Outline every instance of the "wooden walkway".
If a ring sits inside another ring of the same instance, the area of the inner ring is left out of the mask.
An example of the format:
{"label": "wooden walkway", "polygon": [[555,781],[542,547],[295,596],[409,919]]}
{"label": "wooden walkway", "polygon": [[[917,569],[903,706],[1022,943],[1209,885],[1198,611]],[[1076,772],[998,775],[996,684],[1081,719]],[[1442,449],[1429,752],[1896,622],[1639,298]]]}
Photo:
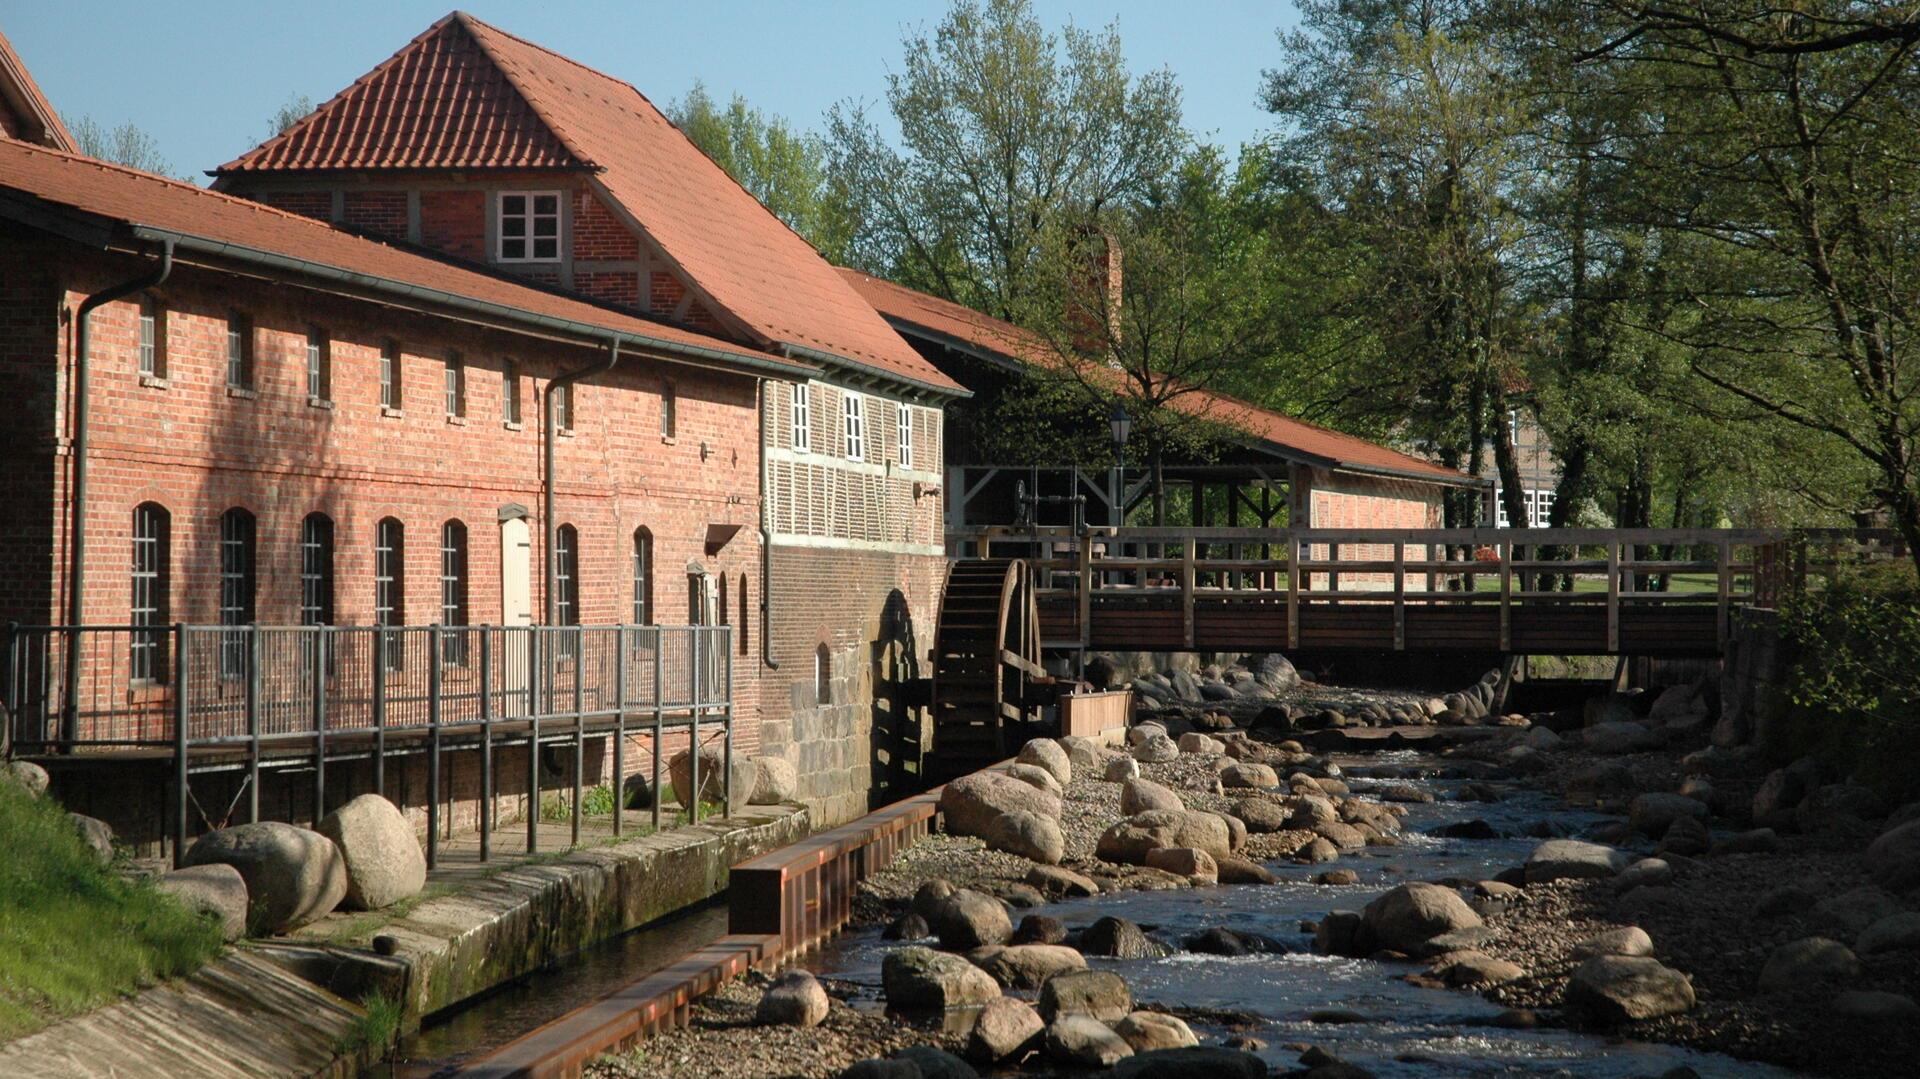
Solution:
{"label": "wooden walkway", "polygon": [[1043,644],[1048,649],[1183,651],[1436,651],[1713,657],[1722,653],[1737,608],[1774,601],[1787,579],[1857,559],[1899,554],[1892,533],[1869,531],[1448,529],[1217,529],[1161,528],[1023,529],[983,528],[952,538],[953,553],[965,557],[1026,557],[1032,565]]}

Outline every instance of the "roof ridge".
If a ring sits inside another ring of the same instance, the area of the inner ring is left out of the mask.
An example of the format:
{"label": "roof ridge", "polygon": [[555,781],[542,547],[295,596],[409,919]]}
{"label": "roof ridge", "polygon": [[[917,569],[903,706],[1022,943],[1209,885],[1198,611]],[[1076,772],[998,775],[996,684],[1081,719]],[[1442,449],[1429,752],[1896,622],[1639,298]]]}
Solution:
{"label": "roof ridge", "polygon": [[[446,18],[460,24],[477,47],[487,58],[544,127],[583,166],[597,170],[601,167],[588,155],[584,153],[571,136],[562,129],[520,82],[520,76],[513,66],[503,61],[489,42],[473,30],[476,26],[515,39],[536,48],[543,48],[482,21],[463,10],[456,10]],[[594,72],[604,78],[612,78],[602,73]],[[578,65],[589,72],[593,69]]]}

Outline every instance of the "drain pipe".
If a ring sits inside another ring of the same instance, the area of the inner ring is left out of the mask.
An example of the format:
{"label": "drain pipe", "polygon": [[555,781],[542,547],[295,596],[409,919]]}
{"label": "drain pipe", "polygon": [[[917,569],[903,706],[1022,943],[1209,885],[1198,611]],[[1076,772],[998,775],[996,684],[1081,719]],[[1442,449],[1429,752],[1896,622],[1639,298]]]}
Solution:
{"label": "drain pipe", "polygon": [[556,436],[554,402],[555,391],[565,389],[571,394],[573,385],[593,375],[612,371],[620,356],[621,337],[616,336],[611,339],[608,355],[605,360],[560,375],[549,381],[543,400],[544,481],[543,494],[544,543],[543,548],[545,625],[553,626],[557,614],[556,595],[556,564],[554,547],[557,535],[555,516],[555,452]]}
{"label": "drain pipe", "polygon": [[62,736],[71,743],[77,736],[77,694],[82,640],[77,628],[83,624],[86,538],[86,513],[90,409],[89,384],[92,313],[101,306],[163,283],[171,273],[175,241],[163,240],[158,266],[141,276],[90,295],[81,302],[76,312],[71,483],[70,489],[71,519],[68,548],[67,621],[69,626],[62,712]]}
{"label": "drain pipe", "polygon": [[766,452],[769,442],[768,432],[766,379],[756,380],[760,443],[759,492],[759,535],[761,547],[761,576],[760,609],[762,625],[761,636],[761,661],[768,670],[778,670],[780,665],[773,656],[771,635],[773,554],[768,512],[768,466]]}

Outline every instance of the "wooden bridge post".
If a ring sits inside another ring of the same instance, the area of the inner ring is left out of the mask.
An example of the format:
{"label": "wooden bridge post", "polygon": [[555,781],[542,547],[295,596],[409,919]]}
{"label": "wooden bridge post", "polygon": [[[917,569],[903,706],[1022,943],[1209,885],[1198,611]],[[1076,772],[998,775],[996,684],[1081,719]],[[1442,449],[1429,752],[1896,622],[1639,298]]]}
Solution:
{"label": "wooden bridge post", "polygon": [[1181,584],[1185,648],[1192,649],[1195,645],[1195,636],[1196,540],[1190,536],[1182,540]]}
{"label": "wooden bridge post", "polygon": [[1299,645],[1298,609],[1300,584],[1300,557],[1301,545],[1296,539],[1292,531],[1288,530],[1286,534],[1287,567],[1287,636],[1289,649],[1297,649]]}
{"label": "wooden bridge post", "polygon": [[1396,540],[1393,546],[1394,554],[1394,651],[1402,651],[1405,647],[1405,623],[1406,619],[1405,602],[1405,541]]}
{"label": "wooden bridge post", "polygon": [[1716,623],[1717,641],[1720,649],[1724,652],[1729,632],[1732,583],[1732,545],[1730,540],[1723,537],[1717,543],[1717,614]]}
{"label": "wooden bridge post", "polygon": [[1082,530],[1079,539],[1077,557],[1077,574],[1078,578],[1077,597],[1077,616],[1080,645],[1084,661],[1086,651],[1090,648],[1091,634],[1091,593],[1093,588],[1092,569],[1092,530]]}
{"label": "wooden bridge post", "polygon": [[1616,539],[1610,539],[1607,543],[1608,584],[1607,597],[1607,641],[1610,653],[1619,651],[1620,575],[1620,542]]}
{"label": "wooden bridge post", "polygon": [[1512,566],[1516,545],[1509,540],[1504,540],[1499,544],[1500,566],[1499,636],[1501,652],[1511,651],[1511,632],[1513,591]]}

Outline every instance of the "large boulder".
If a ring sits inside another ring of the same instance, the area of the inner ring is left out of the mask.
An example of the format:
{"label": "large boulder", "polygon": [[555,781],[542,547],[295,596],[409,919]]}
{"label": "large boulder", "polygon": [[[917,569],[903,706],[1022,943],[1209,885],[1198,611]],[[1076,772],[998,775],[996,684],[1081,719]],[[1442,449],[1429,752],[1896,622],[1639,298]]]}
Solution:
{"label": "large boulder", "polygon": [[1103,832],[1096,844],[1096,855],[1103,860],[1125,864],[1144,865],[1148,851],[1166,847],[1195,847],[1217,858],[1230,855],[1233,849],[1232,830],[1224,817],[1209,812],[1154,810],[1123,818]]}
{"label": "large boulder", "polygon": [[794,764],[782,757],[767,755],[752,757],[756,778],[750,804],[767,805],[788,803],[796,800],[798,788],[798,773]]}
{"label": "large boulder", "polygon": [[1051,739],[1034,739],[1023,745],[1016,756],[1016,762],[1044,768],[1063,788],[1071,782],[1073,771],[1072,764],[1066,749]]}
{"label": "large boulder", "polygon": [[1017,998],[1003,996],[988,1002],[982,1009],[969,1034],[965,1055],[974,1062],[985,1066],[1016,1059],[1034,1047],[1046,1025],[1032,1005]]}
{"label": "large boulder", "polygon": [[1178,750],[1182,753],[1206,756],[1222,756],[1226,749],[1225,744],[1212,736],[1195,731],[1182,734],[1176,743]]}
{"label": "large boulder", "polygon": [[84,843],[102,866],[111,864],[114,856],[113,843],[114,834],[110,825],[96,818],[77,813],[68,813],[69,818]]}
{"label": "large boulder", "polygon": [[1123,814],[1129,815],[1158,810],[1179,812],[1185,810],[1185,804],[1174,791],[1158,783],[1142,778],[1132,778],[1122,783],[1120,794],[1120,807]]}
{"label": "large boulder", "polygon": [[[724,746],[710,745],[701,748],[698,761],[700,800],[704,803],[720,803],[727,797],[726,750]],[[676,801],[683,807],[690,806],[693,792],[693,756],[683,749],[669,761],[669,777]],[[754,763],[743,754],[734,754],[731,782],[731,798],[734,803],[741,804],[753,796],[757,780],[757,769]]]}
{"label": "large boulder", "polygon": [[1181,753],[1177,745],[1167,734],[1151,734],[1133,747],[1132,752],[1135,759],[1142,763],[1166,763],[1177,759]]}
{"label": "large boulder", "polygon": [[1103,778],[1109,782],[1122,782],[1140,775],[1139,762],[1129,756],[1116,754],[1107,758],[1104,767]]}
{"label": "large boulder", "polygon": [[1584,939],[1575,945],[1570,954],[1574,958],[1583,959],[1609,955],[1643,957],[1652,955],[1654,951],[1653,943],[1649,935],[1642,929],[1636,926],[1627,926],[1604,931]]}
{"label": "large boulder", "polygon": [[1875,881],[1888,890],[1903,893],[1920,887],[1920,820],[1914,820],[1885,831],[1869,845],[1865,853],[1865,865]]}
{"label": "large boulder", "polygon": [[937,1047],[926,1045],[910,1045],[894,1050],[889,1057],[890,1062],[913,1065],[919,1079],[980,1079],[978,1073],[963,1059]]}
{"label": "large boulder", "polygon": [[1136,1053],[1198,1046],[1198,1040],[1189,1026],[1177,1017],[1158,1012],[1134,1011],[1115,1023],[1113,1027],[1115,1033],[1120,1035]]}
{"label": "large boulder", "polygon": [[827,993],[812,973],[795,968],[784,973],[766,990],[756,1008],[755,1021],[762,1025],[816,1026],[827,1018],[830,1008],[830,1001]]}
{"label": "large boulder", "polygon": [[1281,691],[1296,687],[1300,681],[1297,671],[1286,657],[1275,652],[1248,658],[1247,666],[1258,684],[1270,690]]}
{"label": "large boulder", "polygon": [[975,962],[1004,987],[1011,989],[1037,990],[1053,977],[1067,972],[1086,969],[1087,963],[1081,953],[1071,947],[1055,944],[1023,944],[986,950]]}
{"label": "large boulder", "polygon": [[1191,883],[1197,885],[1211,885],[1219,882],[1219,868],[1214,858],[1204,851],[1189,847],[1167,847],[1149,851],[1145,862],[1146,866],[1187,879]]}
{"label": "large boulder", "polygon": [[1132,999],[1126,983],[1114,972],[1102,970],[1078,970],[1056,975],[1043,985],[1039,994],[1038,1009],[1042,1017],[1050,1023],[1065,1015],[1081,1014],[1090,1016],[1104,1023],[1116,1022],[1132,1011]]}
{"label": "large boulder", "polygon": [[1920,953],[1920,913],[1904,912],[1889,915],[1876,921],[1860,932],[1855,942],[1855,951],[1863,956],[1884,952]]}
{"label": "large boulder", "polygon": [[1005,812],[1020,811],[1044,818],[1058,820],[1062,812],[1061,799],[999,772],[984,771],[955,779],[944,786],[938,806],[950,834],[985,838],[994,819]]}
{"label": "large boulder", "polygon": [[1708,814],[1707,806],[1692,798],[1681,794],[1650,792],[1635,797],[1629,805],[1629,823],[1633,830],[1643,835],[1654,837],[1664,836],[1670,827],[1681,818],[1704,819]]}
{"label": "large boulder", "polygon": [[1418,953],[1431,938],[1458,930],[1481,927],[1482,918],[1452,889],[1424,882],[1415,882],[1393,888],[1368,904],[1362,913],[1362,931],[1376,947],[1408,953]]}
{"label": "large boulder", "polygon": [[1666,740],[1660,733],[1636,722],[1605,722],[1585,729],[1582,736],[1584,745],[1588,752],[1604,755],[1616,755],[1646,752],[1663,748]]}
{"label": "large boulder", "polygon": [[1808,914],[1808,923],[1820,935],[1841,939],[1851,939],[1876,922],[1901,911],[1901,904],[1892,895],[1876,887],[1868,886],[1846,891],[1820,900]]}
{"label": "large boulder", "polygon": [[1172,949],[1147,935],[1137,924],[1125,918],[1107,916],[1099,919],[1079,934],[1077,945],[1082,954],[1124,959],[1143,959],[1160,958],[1171,954]]}
{"label": "large boulder", "polygon": [[882,962],[882,983],[885,1000],[891,1007],[905,1011],[936,1010],[984,1004],[1001,997],[1001,989],[993,977],[962,957],[915,945],[888,952]]}
{"label": "large boulder", "polygon": [[1263,798],[1247,798],[1233,804],[1229,809],[1229,814],[1240,820],[1249,832],[1259,834],[1281,831],[1287,827],[1288,810],[1278,802]]}
{"label": "large boulder", "polygon": [[1066,752],[1070,764],[1075,773],[1087,777],[1099,775],[1104,767],[1106,749],[1100,742],[1090,737],[1068,735],[1056,739],[1057,744]]}
{"label": "large boulder", "polygon": [[1570,1012],[1593,1025],[1608,1026],[1686,1012],[1694,1006],[1695,996],[1689,977],[1649,957],[1601,956],[1586,960],[1573,974],[1566,989],[1565,1005]]}
{"label": "large boulder", "polygon": [[[1116,1063],[1108,1074],[1113,1079],[1264,1079],[1268,1074],[1266,1065],[1253,1053],[1234,1048],[1205,1046],[1141,1051]],[[1322,1067],[1304,1073],[1317,1079],[1359,1079],[1368,1073],[1344,1064],[1337,1064],[1338,1071]]]}
{"label": "large boulder", "polygon": [[12,760],[14,761],[0,761],[0,781],[9,781],[32,797],[39,797],[45,794],[49,786],[50,778],[46,770],[38,764],[28,761]]}
{"label": "large boulder", "polygon": [[232,865],[244,879],[249,897],[248,930],[251,935],[271,935],[301,926],[333,910],[347,894],[348,882],[345,862],[337,845],[321,833],[278,822],[254,822],[206,833],[188,850],[183,866],[218,864]]}
{"label": "large boulder", "polygon": [[410,824],[394,804],[378,794],[368,793],[354,798],[323,818],[317,830],[338,846],[347,874],[346,904],[354,909],[377,910],[417,894],[425,885],[427,867],[422,847]]}
{"label": "large boulder", "polygon": [[1012,924],[1005,905],[997,898],[969,889],[959,889],[934,903],[927,917],[930,926],[945,948],[955,951],[964,951],[983,946],[1005,944],[1012,935]]}
{"label": "large boulder", "polygon": [[1106,1024],[1086,1015],[1067,1014],[1049,1023],[1043,1036],[1046,1056],[1057,1063],[1079,1068],[1100,1068],[1109,1067],[1132,1053],[1131,1047]]}
{"label": "large boulder", "polygon": [[1273,768],[1265,764],[1241,761],[1222,770],[1219,775],[1220,783],[1227,788],[1247,788],[1267,789],[1279,786],[1279,779]]}
{"label": "large boulder", "polygon": [[154,879],[154,888],[169,895],[188,909],[212,919],[220,925],[224,938],[229,941],[237,939],[246,932],[249,897],[245,880],[234,866],[226,864],[208,864],[187,867],[162,874]]}
{"label": "large boulder", "polygon": [[1056,820],[1017,810],[1001,814],[992,820],[983,839],[989,848],[1014,854],[1045,865],[1057,865],[1064,856],[1064,836]]}
{"label": "large boulder", "polygon": [[1005,766],[1003,774],[1057,797],[1064,793],[1064,789],[1051,772],[1037,765],[1016,762]]}
{"label": "large boulder", "polygon": [[1088,876],[1052,865],[1040,865],[1030,868],[1024,882],[1050,897],[1089,897],[1101,893],[1100,885]]}
{"label": "large boulder", "polygon": [[1528,857],[1524,869],[1525,881],[1529,884],[1542,883],[1565,878],[1612,877],[1626,866],[1627,856],[1611,847],[1579,840],[1553,839],[1540,843]]}
{"label": "large boulder", "polygon": [[1176,669],[1169,673],[1168,682],[1177,699],[1190,703],[1200,703],[1203,699],[1200,688],[1200,683],[1193,673],[1184,670]]}
{"label": "large boulder", "polygon": [[1761,991],[1767,993],[1794,992],[1815,984],[1848,981],[1860,974],[1860,964],[1853,952],[1840,942],[1823,937],[1809,937],[1784,944],[1775,949],[1762,968],[1758,983]]}

